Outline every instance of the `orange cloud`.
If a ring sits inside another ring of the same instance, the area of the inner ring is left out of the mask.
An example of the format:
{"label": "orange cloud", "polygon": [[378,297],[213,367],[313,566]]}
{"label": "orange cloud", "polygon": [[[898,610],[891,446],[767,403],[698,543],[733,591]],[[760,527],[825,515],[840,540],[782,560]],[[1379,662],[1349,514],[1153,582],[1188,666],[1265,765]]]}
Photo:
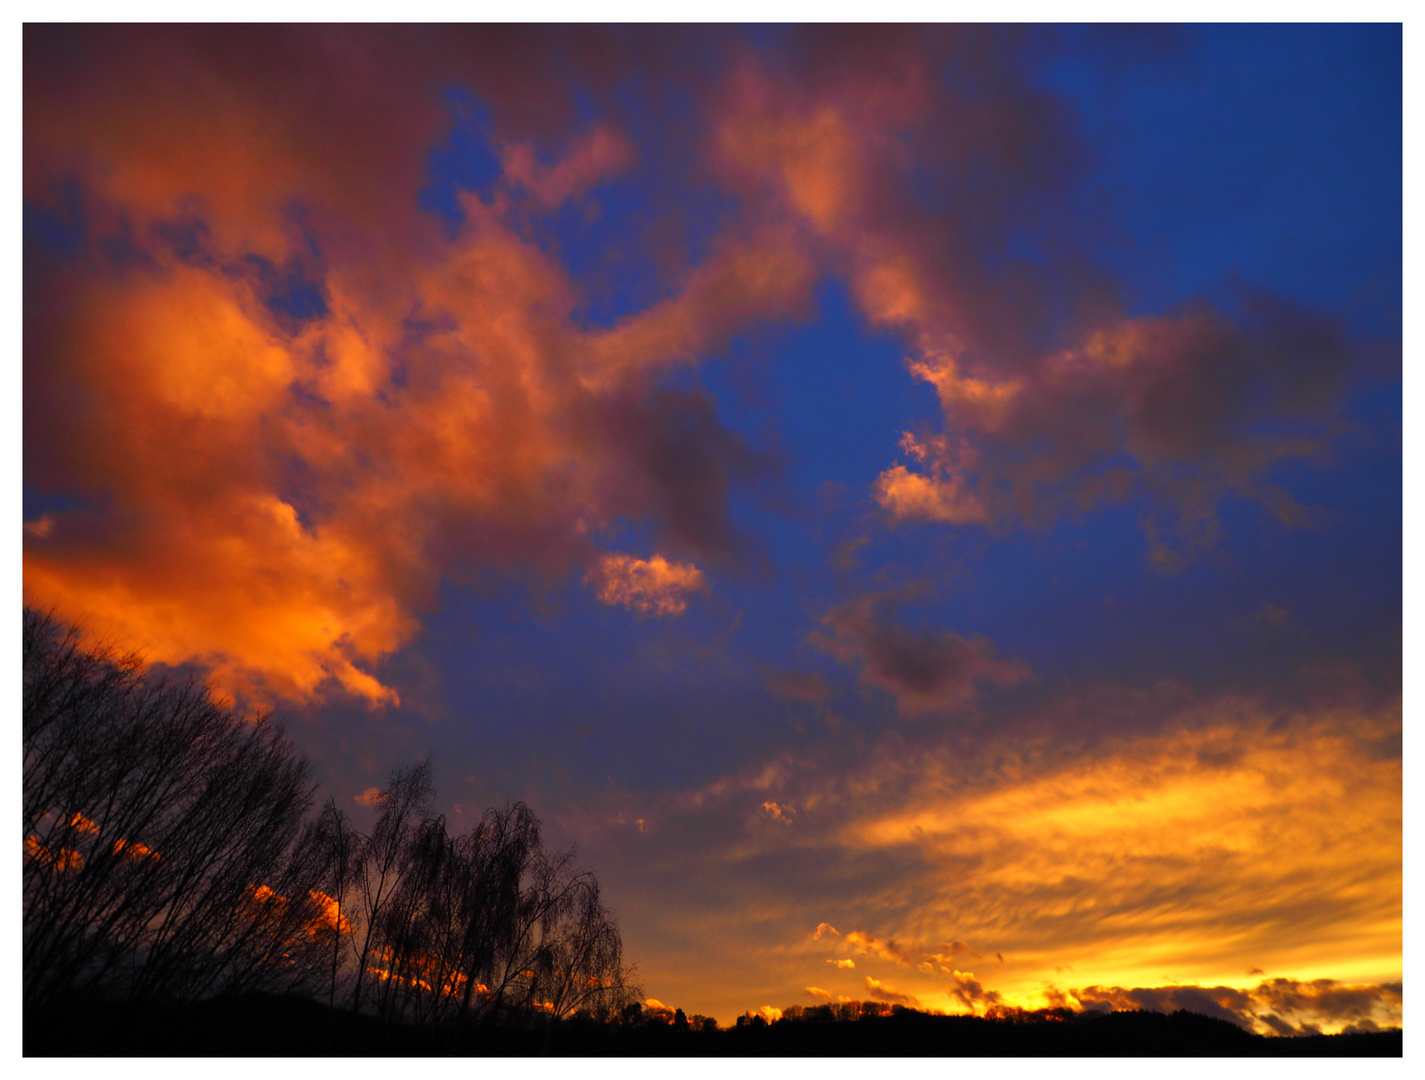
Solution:
{"label": "orange cloud", "polygon": [[[240,246],[268,256],[283,254],[287,241],[283,222],[296,199],[319,215],[352,226],[386,257],[405,258],[437,232],[413,197],[424,179],[429,148],[450,129],[452,118],[439,90],[463,85],[499,109],[512,131],[540,139],[574,121],[573,84],[608,67],[609,36],[599,28],[438,27],[253,26],[180,26],[34,27],[25,34],[25,182],[27,197],[57,174],[89,166],[112,200],[131,206],[141,219],[172,215],[175,209],[201,200],[220,247]],[[595,138],[592,156],[608,155]]]}
{"label": "orange cloud", "polygon": [[655,998],[649,998],[644,1001],[643,1015],[645,1019],[660,1023],[671,1025],[676,1018],[676,1011],[675,1007],[667,1005]]}
{"label": "orange cloud", "polygon": [[774,801],[768,800],[762,804],[763,811],[771,818],[785,824],[790,824],[794,813],[791,808],[780,805]]}
{"label": "orange cloud", "polygon": [[92,834],[98,834],[99,828],[93,820],[86,817],[81,813],[75,812],[71,817],[69,823],[70,827],[80,832]]}
{"label": "orange cloud", "polygon": [[[1015,197],[1051,184],[1060,140],[1049,95],[1024,86],[998,36],[975,30],[800,30],[785,69],[768,71],[747,57],[697,93],[712,127],[707,157],[716,176],[749,207],[709,241],[707,258],[672,275],[666,295],[606,328],[586,324],[581,292],[528,222],[632,164],[631,145],[607,123],[575,130],[574,80],[611,78],[600,31],[327,27],[34,27],[26,29],[24,186],[27,204],[57,208],[63,181],[78,191],[94,257],[65,264],[27,255],[24,437],[27,486],[83,497],[86,505],[24,523],[24,598],[169,664],[197,660],[234,688],[304,701],[337,691],[376,705],[399,700],[380,673],[382,661],[411,641],[442,580],[468,581],[489,569],[530,568],[549,579],[591,572],[613,601],[650,614],[681,612],[691,582],[610,583],[599,544],[618,521],[651,522],[669,568],[731,562],[739,546],[725,507],[730,487],[767,463],[718,421],[711,395],[658,382],[758,322],[802,317],[824,272],[844,276],[869,322],[905,336],[911,375],[935,387],[946,429],[909,435],[871,491],[892,520],[1003,527],[1142,495],[1155,504],[1143,523],[1154,563],[1169,569],[1215,540],[1217,502],[1228,493],[1261,501],[1286,522],[1307,516],[1265,477],[1273,465],[1323,448],[1322,416],[1347,358],[1333,326],[1254,297],[1239,322],[1203,309],[1140,320],[1094,309],[1057,334],[1028,314],[1057,306],[986,269],[1011,224]],[[499,110],[502,172],[486,197],[464,198],[465,224],[451,237],[418,208],[430,148],[462,121],[435,90],[462,84]],[[960,707],[974,692],[952,677],[923,692],[866,664],[866,680],[888,686],[904,710]],[[991,182],[960,186],[941,212],[915,197],[917,169],[929,161],[953,176],[971,165]],[[274,281],[299,278],[321,302],[310,319],[277,310]],[[946,94],[935,73],[953,61],[1005,95]],[[945,638],[980,678],[1019,677],[1003,664]],[[1277,435],[1260,434],[1264,415],[1283,420]],[[533,147],[562,148],[545,162]]]}
{"label": "orange cloud", "polygon": [[[1235,322],[1209,309],[1192,309],[1162,317],[1117,321],[1007,379],[962,374],[956,362],[934,353],[909,365],[912,375],[935,386],[953,442],[946,435],[906,436],[902,447],[920,468],[894,465],[879,475],[872,493],[893,519],[986,524],[1015,520],[1033,527],[1068,512],[1145,496],[1154,507],[1145,525],[1152,563],[1171,570],[1218,537],[1216,506],[1227,495],[1259,501],[1287,525],[1304,524],[1311,516],[1266,475],[1280,461],[1321,455],[1330,433],[1324,410],[1348,365],[1348,351],[1335,326],[1266,297],[1248,297],[1245,319]],[[1273,416],[1279,435],[1260,434],[1261,420]],[[1042,449],[1026,456],[1023,448],[1037,443]],[[1289,361],[1301,349],[1302,363]]]}
{"label": "orange cloud", "polygon": [[695,565],[669,562],[658,554],[646,561],[626,554],[609,554],[602,557],[585,579],[595,586],[597,597],[605,604],[625,606],[640,614],[678,615],[687,609],[686,594],[704,588],[703,574]]}
{"label": "orange cloud", "polygon": [[[163,274],[134,271],[102,282],[52,281],[66,313],[50,333],[38,324],[27,402],[53,404],[27,429],[28,453],[48,485],[104,495],[109,511],[56,513],[49,527],[25,535],[25,597],[108,638],[144,644],[153,661],[206,663],[222,682],[304,700],[335,686],[377,705],[397,697],[370,669],[409,639],[439,577],[488,563],[528,562],[553,574],[594,556],[590,532],[619,517],[653,516],[677,543],[725,555],[732,543],[723,508],[729,473],[749,460],[736,438],[722,431],[699,395],[649,390],[635,373],[591,393],[559,358],[588,349],[567,321],[574,302],[566,282],[543,255],[487,214],[438,266],[407,281],[453,329],[427,335],[419,372],[394,388],[404,330],[392,310],[337,267],[328,267],[328,316],[294,333],[279,327],[249,282],[156,252]],[[644,613],[677,614],[704,581],[696,565],[657,557],[609,556],[592,567],[603,599]],[[77,413],[72,384],[104,405],[97,418]],[[665,430],[683,440],[671,469]]]}
{"label": "orange cloud", "polygon": [[61,847],[53,851],[39,840],[38,836],[32,835],[25,838],[23,846],[25,854],[42,865],[51,866],[56,873],[82,869],[85,861],[81,853],[71,848]]}
{"label": "orange cloud", "polygon": [[[600,33],[252,28],[221,34],[202,28],[34,28],[26,34],[26,201],[56,207],[61,177],[78,188],[95,257],[88,264],[27,257],[26,484],[83,498],[85,505],[26,523],[24,598],[165,663],[200,662],[227,688],[303,701],[338,692],[378,705],[399,700],[378,669],[413,637],[442,580],[466,581],[490,569],[527,568],[548,579],[591,571],[602,596],[646,614],[677,614],[705,583],[694,559],[733,562],[741,544],[727,518],[729,488],[764,471],[767,460],[719,422],[711,395],[661,384],[671,366],[696,362],[753,321],[808,311],[817,267],[793,229],[772,221],[732,228],[657,301],[608,328],[585,325],[580,291],[529,228],[529,219],[631,164],[630,144],[605,124],[570,139],[571,82],[599,58]],[[503,171],[488,200],[465,198],[465,225],[452,237],[418,208],[429,148],[459,120],[436,90],[461,83],[502,110]],[[600,534],[625,521],[651,522],[662,554],[648,560],[603,558]],[[282,309],[279,284],[296,279],[320,302],[302,317]],[[566,148],[552,165],[534,155],[534,145]]]}
{"label": "orange cloud", "polygon": [[151,859],[162,861],[163,856],[140,841],[132,841],[120,838],[112,846],[113,853],[134,860]]}
{"label": "orange cloud", "polygon": [[897,520],[937,521],[950,524],[989,523],[990,517],[986,507],[972,488],[974,467],[978,459],[973,447],[963,439],[952,445],[944,435],[932,435],[921,441],[910,433],[904,433],[901,442],[903,452],[930,468],[929,475],[909,471],[903,466],[897,465],[880,474],[873,488],[873,497]]}
{"label": "orange cloud", "polygon": [[846,942],[861,949],[863,953],[891,961],[903,966],[909,966],[912,962],[912,955],[893,940],[882,941],[869,934],[858,931],[852,931],[846,935]]}
{"label": "orange cloud", "polygon": [[856,139],[845,118],[832,106],[825,106],[808,115],[777,114],[765,101],[772,93],[751,70],[743,70],[741,89],[748,105],[720,130],[718,147],[729,169],[777,185],[787,202],[821,232],[833,230],[856,205],[858,185]]}
{"label": "orange cloud", "polygon": [[[1200,982],[1234,978],[1260,956],[1301,977],[1386,977],[1400,965],[1400,785],[1398,760],[1378,757],[1358,738],[1388,731],[1391,721],[1354,715],[1270,730],[1265,719],[1244,727],[1224,721],[1121,742],[1116,750],[1060,768],[1022,772],[1023,764],[1005,763],[1005,772],[953,790],[939,766],[922,771],[923,793],[894,810],[861,818],[842,837],[853,849],[894,850],[906,845],[921,852],[928,868],[974,861],[973,895],[950,874],[928,876],[918,906],[922,923],[940,915],[1015,955],[1014,970],[1000,976],[1000,989],[1025,987],[1030,970],[1052,963],[1151,983],[1154,973],[1171,969]],[[1305,894],[1297,888],[1303,874],[1316,884]]]}
{"label": "orange cloud", "polygon": [[873,495],[877,502],[899,520],[936,521],[951,524],[988,523],[988,512],[975,496],[966,492],[964,477],[957,475],[944,476],[946,465],[937,461],[936,470],[943,475],[928,476],[912,472],[900,465],[893,466],[878,477],[873,488]]}
{"label": "orange cloud", "polygon": [[323,929],[329,929],[341,935],[347,935],[353,933],[353,927],[343,912],[338,901],[322,892],[313,890],[309,894],[321,912],[309,927],[309,932],[314,935]]}
{"label": "orange cloud", "polygon": [[721,237],[705,261],[687,273],[678,294],[626,318],[607,331],[590,335],[583,384],[591,390],[602,390],[631,374],[693,361],[754,319],[794,318],[808,313],[818,270],[806,246],[794,232],[782,227],[767,226]]}
{"label": "orange cloud", "polygon": [[845,959],[828,959],[826,962],[840,969],[851,970],[855,969],[855,961],[846,957]]}
{"label": "orange cloud", "polygon": [[734,188],[779,199],[803,223],[824,236],[843,236],[879,205],[875,161],[904,161],[904,150],[896,144],[894,130],[924,111],[926,71],[914,48],[904,49],[899,42],[863,41],[855,52],[843,52],[834,66],[842,80],[818,86],[816,72],[807,72],[801,81],[785,72],[746,64],[735,71],[716,110],[715,153],[726,178]]}
{"label": "orange cloud", "polygon": [[810,986],[803,988],[808,995],[826,1000],[831,1000],[832,995],[827,991],[818,987]]}

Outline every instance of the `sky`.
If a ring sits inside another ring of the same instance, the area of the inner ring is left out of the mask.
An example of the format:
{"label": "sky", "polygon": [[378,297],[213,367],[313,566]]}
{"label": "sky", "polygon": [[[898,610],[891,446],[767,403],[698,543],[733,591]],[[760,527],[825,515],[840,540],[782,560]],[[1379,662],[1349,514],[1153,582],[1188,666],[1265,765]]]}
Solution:
{"label": "sky", "polygon": [[195,671],[240,708],[274,709],[358,824],[391,768],[429,755],[452,830],[515,798],[532,804],[552,844],[596,871],[648,998],[717,1018],[846,998],[979,1014],[997,1005],[1194,1009],[1275,1034],[1402,1023],[1402,38],[1400,26],[27,27],[23,41],[23,596],[105,640],[140,648],[156,667]]}

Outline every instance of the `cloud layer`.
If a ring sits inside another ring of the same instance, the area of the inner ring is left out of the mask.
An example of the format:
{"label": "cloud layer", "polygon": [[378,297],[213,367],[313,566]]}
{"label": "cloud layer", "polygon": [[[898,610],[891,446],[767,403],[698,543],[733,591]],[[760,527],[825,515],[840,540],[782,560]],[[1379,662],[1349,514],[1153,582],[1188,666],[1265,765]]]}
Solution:
{"label": "cloud layer", "polygon": [[[204,662],[232,683],[303,701],[332,686],[377,704],[397,697],[372,671],[413,638],[441,580],[474,580],[489,572],[562,576],[582,566],[601,598],[641,613],[676,614],[705,582],[697,566],[665,556],[675,551],[726,565],[740,545],[726,512],[730,487],[765,468],[755,451],[719,422],[706,392],[662,384],[663,374],[711,349],[748,319],[789,313],[804,302],[808,270],[770,234],[727,235],[671,296],[604,329],[579,322],[580,292],[550,253],[522,229],[530,209],[515,196],[532,191],[543,214],[632,163],[628,141],[606,125],[570,140],[548,165],[523,141],[506,141],[492,194],[462,199],[463,225],[450,237],[415,207],[424,153],[449,118],[432,86],[409,82],[420,54],[450,66],[434,35],[395,35],[413,55],[392,65],[387,40],[364,32],[320,34],[312,68],[377,69],[393,97],[376,111],[379,122],[322,126],[334,109],[356,113],[347,83],[300,83],[288,100],[238,48],[201,30],[143,33],[30,33],[33,113],[26,128],[27,196],[42,207],[73,191],[70,228],[83,231],[84,256],[65,256],[32,235],[27,303],[26,485],[81,500],[26,527],[26,597],[107,636],[145,644],[152,660]],[[599,544],[625,521],[651,521],[663,553],[600,553]],[[217,160],[198,130],[252,131],[242,155]],[[507,106],[523,79],[507,72],[509,85],[476,84]],[[61,86],[54,81],[91,52],[104,60]],[[296,30],[266,42],[279,53],[307,40]]]}
{"label": "cloud layer", "polygon": [[[1014,739],[970,749],[953,736],[859,744],[840,765],[831,753],[779,760],[675,799],[635,802],[655,838],[628,872],[728,956],[754,950],[762,973],[793,1002],[807,984],[851,1000],[867,996],[868,977],[884,992],[911,996],[927,1008],[983,1012],[992,1006],[1187,1007],[1188,988],[1230,987],[1237,997],[1221,1006],[1254,1031],[1274,1029],[1275,1020],[1339,1031],[1349,1023],[1391,1024],[1402,934],[1400,760],[1389,753],[1400,713],[1357,708],[1291,715],[1230,698],[1182,706],[1159,733],[1107,738],[1091,749]],[[748,807],[795,804],[796,822],[787,829],[753,827]],[[591,819],[575,833],[596,844],[603,828]]]}
{"label": "cloud layer", "polygon": [[[195,660],[284,696],[308,700],[328,683],[374,703],[396,699],[373,671],[414,637],[441,581],[528,572],[549,580],[582,570],[601,595],[626,597],[609,559],[728,565],[743,547],[727,509],[732,488],[765,472],[768,461],[720,421],[711,395],[667,379],[754,325],[804,316],[819,277],[842,277],[868,325],[896,333],[909,351],[909,374],[935,388],[945,427],[905,434],[906,463],[889,465],[866,493],[896,521],[1009,528],[1138,498],[1153,562],[1169,570],[1216,541],[1221,499],[1256,499],[1289,525],[1310,517],[1269,475],[1275,464],[1328,452],[1331,409],[1351,352],[1329,319],[1253,293],[1231,314],[1202,304],[1152,317],[1129,316],[1042,205],[1080,170],[1072,126],[1056,98],[1024,77],[1019,41],[994,29],[796,29],[772,62],[719,33],[703,35],[697,64],[639,67],[641,37],[671,53],[693,40],[675,31],[279,28],[29,28],[26,34],[25,194],[36,224],[27,232],[25,484],[84,502],[26,523],[26,596],[110,634],[149,644],[155,660]],[[655,132],[684,146],[698,182],[737,199],[693,259],[671,269],[655,298],[601,327],[583,319],[587,297],[541,232],[559,209],[668,155],[631,136],[607,90],[634,76],[680,83],[706,127]],[[878,607],[836,610],[828,646],[911,713],[964,706],[978,681],[1013,683],[1026,673],[977,640],[895,633]],[[478,194],[450,194],[456,226],[421,209],[433,151],[445,139],[488,142]],[[658,549],[604,554],[599,548],[627,523],[651,524]],[[1005,256],[1027,227],[1060,246],[1052,264]],[[579,91],[610,103],[606,118],[579,119]],[[671,615],[681,600],[612,601]],[[922,197],[932,175],[943,197]]]}

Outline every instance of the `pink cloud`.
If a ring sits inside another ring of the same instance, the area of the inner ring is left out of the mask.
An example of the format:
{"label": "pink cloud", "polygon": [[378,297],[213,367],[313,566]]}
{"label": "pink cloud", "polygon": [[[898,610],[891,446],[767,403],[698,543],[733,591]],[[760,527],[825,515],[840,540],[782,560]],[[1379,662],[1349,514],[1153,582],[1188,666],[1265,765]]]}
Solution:
{"label": "pink cloud", "polygon": [[574,142],[564,157],[552,165],[543,165],[537,160],[534,147],[531,143],[516,143],[504,148],[501,157],[505,180],[528,189],[548,208],[556,207],[609,177],[630,167],[635,155],[633,146],[620,134],[601,124]]}

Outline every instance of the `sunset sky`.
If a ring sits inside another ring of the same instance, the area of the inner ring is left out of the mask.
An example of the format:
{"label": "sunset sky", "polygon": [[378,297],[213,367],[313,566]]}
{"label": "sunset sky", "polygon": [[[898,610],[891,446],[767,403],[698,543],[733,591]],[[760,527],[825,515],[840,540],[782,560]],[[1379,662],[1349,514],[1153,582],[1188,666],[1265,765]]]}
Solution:
{"label": "sunset sky", "polygon": [[745,1010],[855,998],[982,1014],[990,1005],[1191,1008],[1278,1033],[1402,1023],[1402,34],[1399,26],[631,28],[29,27],[24,30],[23,598],[168,667],[197,670],[226,698],[279,712],[336,800],[366,827],[370,792],[394,766],[429,755],[452,832],[517,797],[600,879],[647,997],[728,1023]]}

